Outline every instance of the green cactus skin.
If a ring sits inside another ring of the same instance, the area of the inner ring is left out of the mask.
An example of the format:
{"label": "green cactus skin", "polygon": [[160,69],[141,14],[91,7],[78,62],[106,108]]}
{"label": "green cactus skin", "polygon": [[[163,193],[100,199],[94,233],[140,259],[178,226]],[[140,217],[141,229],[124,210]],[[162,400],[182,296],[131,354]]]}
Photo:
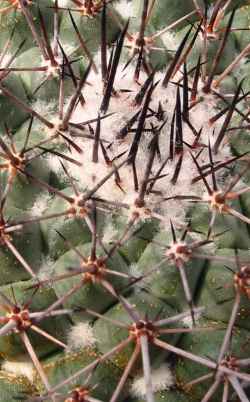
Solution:
{"label": "green cactus skin", "polygon": [[[40,227],[33,223],[31,223],[20,230],[10,235],[11,242],[17,250],[22,250],[22,255],[28,264],[31,264],[36,272],[37,272],[42,262],[43,254],[43,242]],[[1,285],[13,283],[13,276],[14,274],[18,281],[30,278],[30,274],[23,269],[22,263],[17,260],[6,245],[1,247],[1,252],[0,256],[1,262]],[[25,220],[29,218],[29,214],[13,207],[8,210],[8,212],[14,221],[17,217]]]}
{"label": "green cactus skin", "polygon": [[[219,350],[215,346],[219,346],[223,338],[223,331],[215,331],[209,334],[202,334],[202,337],[196,335],[191,337],[186,335],[184,340],[185,344],[185,350],[191,351],[205,357],[209,357],[212,359],[216,360]],[[192,363],[188,365],[182,360],[177,363],[176,373],[179,383],[187,383],[192,380],[200,377],[209,373],[209,370]],[[244,339],[248,335],[245,329],[237,329],[231,345],[231,351],[233,355],[240,359],[244,355],[243,348],[250,348],[245,343]],[[212,383],[211,381],[207,381],[191,388],[189,391],[193,398],[198,399],[202,397]],[[219,401],[222,394],[220,388],[215,396],[212,400],[215,401]],[[203,325],[209,325],[207,321]],[[212,348],[211,345],[214,345]]]}

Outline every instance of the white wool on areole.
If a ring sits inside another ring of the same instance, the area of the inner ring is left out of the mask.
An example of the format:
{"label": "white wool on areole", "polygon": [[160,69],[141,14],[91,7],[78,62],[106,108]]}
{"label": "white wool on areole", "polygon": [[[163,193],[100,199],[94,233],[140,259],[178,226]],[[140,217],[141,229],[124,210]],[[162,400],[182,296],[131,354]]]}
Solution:
{"label": "white wool on areole", "polygon": [[88,322],[80,322],[72,326],[68,333],[67,338],[68,342],[67,342],[69,350],[75,350],[83,348],[90,347],[95,345],[97,341],[94,335],[93,328]]}
{"label": "white wool on areole", "polygon": [[5,371],[5,372],[13,374],[17,376],[23,376],[27,378],[32,384],[35,376],[35,372],[33,364],[30,360],[27,359],[21,360],[22,359],[14,361],[6,360],[4,361],[1,366],[1,370]]}
{"label": "white wool on areole", "polygon": [[132,8],[133,2],[128,3],[127,0],[120,0],[120,2],[118,3],[114,3],[114,7],[119,14],[122,15],[124,20],[126,20],[132,17],[133,15],[133,6]]}
{"label": "white wool on areole", "polygon": [[1,60],[1,68],[6,68],[4,67],[8,66],[9,62],[10,62],[13,56],[10,52],[5,52],[7,53],[3,55]]}
{"label": "white wool on areole", "polygon": [[105,228],[105,230],[103,234],[102,240],[104,244],[106,244],[110,243],[116,239],[119,235],[119,231],[117,227],[111,222],[109,222]]}
{"label": "white wool on areole", "polygon": [[63,158],[57,158],[52,153],[47,155],[46,156],[46,160],[51,171],[52,171],[58,175],[60,177],[61,174],[63,177],[64,172],[62,167],[61,162],[63,162]]}
{"label": "white wool on areole", "polygon": [[58,0],[58,6],[61,7],[67,7],[71,5],[72,5],[72,4],[71,0]]}
{"label": "white wool on areole", "polygon": [[40,281],[49,281],[43,286],[47,286],[49,288],[53,287],[54,284],[52,279],[54,271],[54,261],[48,257],[44,257],[41,262],[37,275]]}
{"label": "white wool on areole", "polygon": [[[153,392],[165,391],[169,389],[175,385],[175,378],[173,373],[170,368],[167,364],[162,364],[159,368],[152,370],[151,375]],[[130,392],[133,397],[142,398],[146,397],[147,392],[146,387],[145,379],[143,376],[139,376],[134,379],[131,386]]]}
{"label": "white wool on areole", "polygon": [[133,277],[139,277],[141,276],[141,272],[139,268],[137,263],[132,263],[129,268],[130,275]]}
{"label": "white wool on areole", "polygon": [[55,115],[55,111],[56,107],[55,102],[51,101],[49,102],[44,100],[38,99],[36,101],[32,103],[31,108],[45,118],[48,119]]}
{"label": "white wool on areole", "polygon": [[194,315],[194,317],[191,316],[191,314],[184,317],[181,321],[184,326],[189,328],[193,328],[194,324],[194,319],[196,324],[199,324],[199,320],[202,316],[202,312],[195,312]]}
{"label": "white wool on areole", "polygon": [[37,217],[42,215],[47,208],[48,207],[48,203],[50,200],[52,196],[51,195],[47,193],[43,193],[37,197],[33,205],[30,209],[29,211],[32,217]]}
{"label": "white wool on areole", "polygon": [[180,44],[180,42],[178,36],[179,35],[174,34],[173,31],[167,31],[159,37],[161,38],[161,39],[163,43],[166,48],[166,49],[176,51],[176,50]]}

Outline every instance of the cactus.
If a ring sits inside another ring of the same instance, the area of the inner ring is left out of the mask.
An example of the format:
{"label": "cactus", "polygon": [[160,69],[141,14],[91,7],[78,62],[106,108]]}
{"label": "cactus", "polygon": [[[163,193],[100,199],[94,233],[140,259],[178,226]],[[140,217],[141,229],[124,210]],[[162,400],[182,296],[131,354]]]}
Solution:
{"label": "cactus", "polygon": [[131,402],[248,401],[250,397],[250,345],[249,322],[250,276],[249,253],[250,244],[249,151],[249,6],[246,0],[186,0],[3,0],[0,6],[0,300],[0,401]]}

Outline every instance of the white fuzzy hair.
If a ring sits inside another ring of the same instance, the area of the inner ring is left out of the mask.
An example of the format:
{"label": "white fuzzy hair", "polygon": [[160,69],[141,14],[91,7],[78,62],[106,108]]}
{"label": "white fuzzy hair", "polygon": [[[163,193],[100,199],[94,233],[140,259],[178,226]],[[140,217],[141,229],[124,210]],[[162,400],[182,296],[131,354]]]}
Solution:
{"label": "white fuzzy hair", "polygon": [[[188,315],[181,320],[184,326],[189,328],[193,328],[193,320],[191,316],[191,315],[192,314]],[[194,318],[196,323],[198,322],[202,315],[202,313],[201,312],[198,312],[194,313]]]}
{"label": "white fuzzy hair", "polygon": [[88,347],[94,346],[96,342],[96,339],[94,335],[92,326],[87,322],[81,322],[71,327],[71,328],[68,334],[68,348],[71,350],[75,350]]}
{"label": "white fuzzy hair", "polygon": [[[175,378],[172,371],[171,370],[167,364],[162,364],[159,368],[152,370],[152,378],[153,392],[157,392],[167,390],[175,384]],[[131,386],[130,392],[133,397],[142,398],[146,397],[146,387],[145,380],[143,376],[137,377],[136,377]]]}
{"label": "white fuzzy hair", "polygon": [[1,370],[5,371],[9,373],[14,374],[18,376],[23,376],[27,377],[30,382],[32,383],[34,379],[35,372],[33,364],[30,360],[25,359],[25,360],[12,361],[6,360],[2,363],[1,368]]}

